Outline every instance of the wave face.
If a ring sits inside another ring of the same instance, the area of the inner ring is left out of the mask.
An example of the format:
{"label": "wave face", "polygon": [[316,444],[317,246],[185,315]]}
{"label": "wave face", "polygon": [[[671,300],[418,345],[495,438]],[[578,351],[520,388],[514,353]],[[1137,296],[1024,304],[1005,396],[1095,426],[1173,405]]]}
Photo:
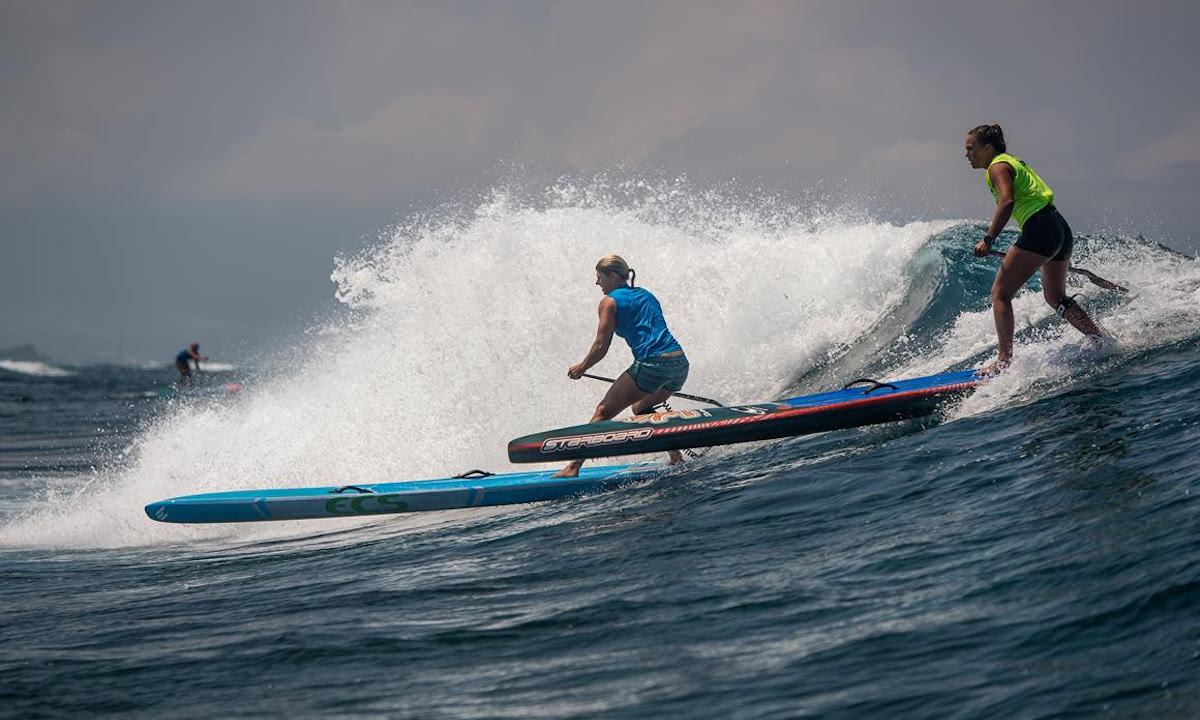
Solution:
{"label": "wave face", "polygon": [[[160,619],[241,607],[184,632],[188,644],[213,654],[192,700],[214,714],[277,712],[280,695],[298,713],[591,717],[972,717],[1128,714],[1149,708],[1160,717],[1190,717],[1199,697],[1189,662],[1199,633],[1200,547],[1193,531],[1199,462],[1200,264],[1133,238],[1081,236],[1072,263],[1131,288],[1114,294],[1073,275],[1072,293],[1120,343],[1097,348],[1059,321],[1034,282],[1016,298],[1017,346],[1013,368],[937,419],[717,449],[657,480],[566,502],[364,520],[197,527],[152,524],[140,509],[149,501],[192,493],[439,477],[477,468],[510,472],[504,446],[511,437],[585,420],[607,386],[564,377],[593,340],[599,298],[592,267],[603,254],[620,253],[662,302],[668,323],[693,362],[686,391],[737,403],[830,389],[858,377],[910,377],[983,364],[996,353],[988,292],[997,263],[970,256],[980,228],[954,220],[894,224],[670,183],[563,185],[536,194],[509,191],[411,219],[361,254],[338,259],[333,276],[344,311],[299,338],[288,356],[264,356],[238,397],[130,402],[148,371],[107,368],[104,388],[67,415],[37,414],[94,379],[86,366],[69,378],[0,373],[0,427],[24,428],[0,455],[3,567],[21,581],[5,593],[22,633],[9,657],[37,651],[37,627],[98,659],[120,653],[121,664],[77,677],[52,700],[34,690],[55,679],[46,665],[2,661],[0,668],[25,693],[13,712],[77,711],[100,701],[132,717],[153,712],[154,698],[108,690],[114,672],[159,696],[185,687],[188,665],[152,637],[181,632]],[[345,679],[392,667],[387,694],[364,694],[327,684],[331,666]],[[98,585],[110,589],[89,602],[120,620],[97,632],[78,600]],[[249,673],[274,686],[274,699],[230,695]],[[631,360],[619,339],[594,373],[615,377]],[[126,409],[112,440],[97,437],[95,418],[116,405]],[[72,461],[56,463],[40,438],[52,436]]]}

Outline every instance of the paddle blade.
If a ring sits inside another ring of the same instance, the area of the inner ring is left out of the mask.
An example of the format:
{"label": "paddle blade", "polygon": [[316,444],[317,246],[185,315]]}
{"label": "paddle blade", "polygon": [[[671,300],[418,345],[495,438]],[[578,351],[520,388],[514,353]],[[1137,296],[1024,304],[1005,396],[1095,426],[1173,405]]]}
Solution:
{"label": "paddle blade", "polygon": [[1085,269],[1079,268],[1070,268],[1070,270],[1079,274],[1083,275],[1089,279],[1089,281],[1098,286],[1107,289],[1127,293],[1128,289],[1113,282],[1099,276]]}
{"label": "paddle blade", "polygon": [[[1128,293],[1128,289],[1122,286],[1095,274],[1088,270],[1069,266],[1067,271],[1085,276],[1089,281],[1096,285],[1105,289]],[[990,250],[989,255],[1002,258],[1005,257],[1005,253],[997,250]]]}

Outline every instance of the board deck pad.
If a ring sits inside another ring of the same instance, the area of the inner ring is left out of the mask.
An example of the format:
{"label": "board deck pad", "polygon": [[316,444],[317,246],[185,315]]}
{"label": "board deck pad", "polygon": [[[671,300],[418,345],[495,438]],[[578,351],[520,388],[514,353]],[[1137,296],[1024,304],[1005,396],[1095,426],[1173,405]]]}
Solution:
{"label": "board deck pad", "polygon": [[363,516],[525,503],[552,500],[595,491],[652,476],[669,466],[655,463],[584,467],[577,478],[550,478],[556,470],[537,471],[503,474],[481,474],[480,470],[452,478],[309,488],[253,490],[200,494],[166,499],[145,506],[145,512],[153,520],[176,523],[209,523],[312,519]]}
{"label": "board deck pad", "polygon": [[930,415],[948,401],[968,393],[980,382],[977,370],[966,370],[886,383],[862,379],[841,390],[764,403],[715,408],[674,410],[545,431],[513,439],[508,446],[509,459],[515,464],[606,457],[758,441],[849,428]]}

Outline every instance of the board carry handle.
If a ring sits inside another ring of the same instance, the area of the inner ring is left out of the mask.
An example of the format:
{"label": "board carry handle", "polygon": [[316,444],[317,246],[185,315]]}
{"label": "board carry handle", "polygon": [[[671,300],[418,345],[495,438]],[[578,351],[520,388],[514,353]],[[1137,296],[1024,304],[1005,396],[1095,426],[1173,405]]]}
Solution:
{"label": "board carry handle", "polygon": [[370,494],[374,494],[373,490],[368,489],[352,485],[348,485],[329,491],[332,494],[339,494],[347,492],[353,492]]}
{"label": "board carry handle", "polygon": [[864,396],[874,391],[883,388],[890,388],[898,391],[899,389],[895,384],[885,383],[869,378],[859,378],[843,386],[843,390],[849,389],[853,386],[862,383],[869,383],[873,386],[864,391]]}
{"label": "board carry handle", "polygon": [[469,479],[482,478],[495,475],[495,473],[479,469],[474,469],[453,477],[456,479]]}

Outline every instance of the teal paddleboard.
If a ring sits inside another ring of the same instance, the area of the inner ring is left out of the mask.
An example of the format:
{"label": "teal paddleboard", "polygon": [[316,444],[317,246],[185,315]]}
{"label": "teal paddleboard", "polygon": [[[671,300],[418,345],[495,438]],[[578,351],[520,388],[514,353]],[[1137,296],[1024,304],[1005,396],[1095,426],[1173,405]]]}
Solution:
{"label": "teal paddleboard", "polygon": [[144,508],[152,520],[177,523],[223,523],[351,517],[526,503],[551,500],[594,491],[651,476],[667,467],[661,464],[644,463],[632,465],[583,467],[578,478],[551,478],[556,470],[502,474],[485,473],[478,470],[451,478],[310,488],[253,490],[201,494],[172,498],[152,503]]}

